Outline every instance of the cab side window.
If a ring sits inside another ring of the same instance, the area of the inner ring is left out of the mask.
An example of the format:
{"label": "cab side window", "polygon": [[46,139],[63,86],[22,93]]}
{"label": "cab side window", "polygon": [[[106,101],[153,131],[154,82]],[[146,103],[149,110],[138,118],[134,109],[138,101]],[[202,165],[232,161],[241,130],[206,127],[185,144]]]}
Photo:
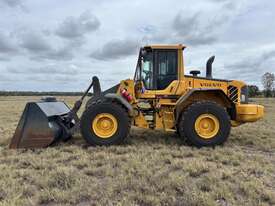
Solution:
{"label": "cab side window", "polygon": [[161,50],[157,52],[157,89],[160,90],[165,89],[172,81],[177,80],[177,51],[161,51]]}
{"label": "cab side window", "polygon": [[143,57],[142,64],[142,69],[141,78],[144,84],[145,88],[151,90],[149,89],[154,89],[153,66],[153,53],[151,52],[149,53]]}

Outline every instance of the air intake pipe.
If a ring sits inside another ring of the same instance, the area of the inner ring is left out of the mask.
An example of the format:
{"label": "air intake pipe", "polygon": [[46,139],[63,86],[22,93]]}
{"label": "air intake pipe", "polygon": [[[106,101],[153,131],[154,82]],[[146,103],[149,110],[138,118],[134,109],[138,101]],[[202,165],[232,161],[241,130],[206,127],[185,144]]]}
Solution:
{"label": "air intake pipe", "polygon": [[214,62],[215,56],[213,56],[209,58],[206,64],[206,78],[212,79],[210,78],[212,78],[212,63]]}

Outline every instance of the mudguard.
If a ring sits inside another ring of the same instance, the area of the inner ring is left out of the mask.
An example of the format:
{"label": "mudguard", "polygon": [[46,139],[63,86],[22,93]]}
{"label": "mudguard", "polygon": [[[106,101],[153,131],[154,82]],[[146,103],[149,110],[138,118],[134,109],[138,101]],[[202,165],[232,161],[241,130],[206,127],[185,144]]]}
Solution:
{"label": "mudguard", "polygon": [[219,89],[205,88],[193,88],[195,89],[190,89],[186,94],[179,98],[176,105],[175,110],[176,122],[180,116],[181,113],[183,109],[184,109],[182,105],[190,98],[192,98],[192,95],[196,93],[203,92],[209,92],[218,94],[223,100],[226,104],[232,106],[230,107],[234,108],[234,104],[229,98],[223,91]]}
{"label": "mudguard", "polygon": [[116,101],[121,104],[127,109],[130,116],[133,116],[133,108],[131,104],[121,96],[117,94],[113,93],[107,93],[109,94],[105,94],[104,97],[107,99],[112,99]]}

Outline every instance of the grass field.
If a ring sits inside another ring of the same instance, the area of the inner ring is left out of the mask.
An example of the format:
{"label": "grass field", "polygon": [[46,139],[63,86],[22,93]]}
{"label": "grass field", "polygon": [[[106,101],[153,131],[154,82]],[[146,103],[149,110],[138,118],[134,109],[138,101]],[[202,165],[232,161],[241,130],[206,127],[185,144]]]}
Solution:
{"label": "grass field", "polygon": [[[161,131],[154,131],[132,128],[130,136],[124,145],[107,147],[87,147],[85,141],[79,136],[68,142],[47,149],[25,150],[8,150],[7,146],[27,101],[37,99],[36,97],[0,97],[0,205],[79,205],[83,206],[90,205],[184,205],[188,206],[217,205],[225,206],[232,205],[275,205],[275,99],[256,99],[257,102],[263,104],[266,108],[266,114],[265,119],[253,124],[248,124],[237,128],[233,128],[229,139],[223,147],[197,149],[187,146],[173,133],[165,133]],[[76,97],[61,97],[71,105]]]}

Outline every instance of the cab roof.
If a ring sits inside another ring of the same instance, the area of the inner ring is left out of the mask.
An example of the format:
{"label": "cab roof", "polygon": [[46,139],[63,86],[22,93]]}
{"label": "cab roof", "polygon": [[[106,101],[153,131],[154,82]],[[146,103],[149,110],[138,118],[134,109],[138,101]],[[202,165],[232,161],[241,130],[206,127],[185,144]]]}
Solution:
{"label": "cab roof", "polygon": [[145,50],[146,48],[155,49],[180,49],[184,50],[182,49],[186,48],[186,46],[182,44],[157,44],[153,45],[148,45],[144,46]]}

